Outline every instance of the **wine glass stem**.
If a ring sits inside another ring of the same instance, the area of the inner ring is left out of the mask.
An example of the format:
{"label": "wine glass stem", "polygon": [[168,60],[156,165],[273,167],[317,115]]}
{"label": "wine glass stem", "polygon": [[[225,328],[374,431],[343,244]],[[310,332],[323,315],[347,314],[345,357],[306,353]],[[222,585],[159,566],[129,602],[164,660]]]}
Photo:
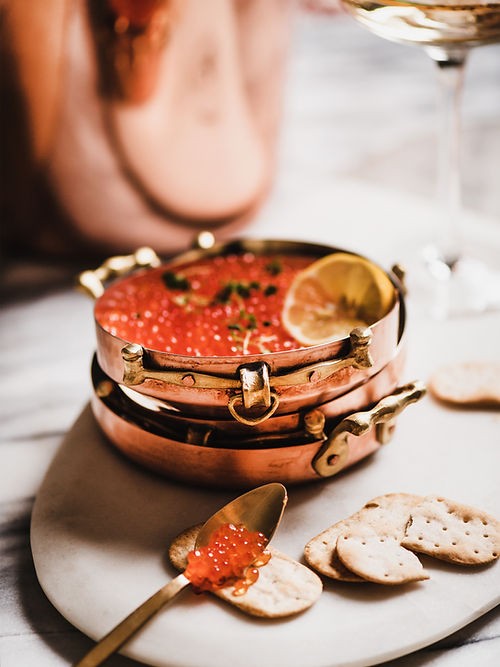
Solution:
{"label": "wine glass stem", "polygon": [[437,186],[438,202],[442,219],[436,240],[441,260],[451,269],[460,257],[462,248],[461,211],[461,105],[466,57],[466,51],[435,60],[437,66],[439,102],[441,119],[439,129]]}

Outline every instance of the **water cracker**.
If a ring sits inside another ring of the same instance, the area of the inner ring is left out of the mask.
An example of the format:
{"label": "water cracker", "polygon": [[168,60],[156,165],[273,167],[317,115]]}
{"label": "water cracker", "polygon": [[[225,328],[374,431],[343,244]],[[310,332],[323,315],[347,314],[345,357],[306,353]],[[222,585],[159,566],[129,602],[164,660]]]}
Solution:
{"label": "water cracker", "polygon": [[428,385],[431,392],[438,400],[458,406],[480,407],[500,407],[500,362],[464,362],[447,365],[437,370],[431,377]]}
{"label": "water cracker", "polygon": [[450,562],[465,565],[475,565],[488,563],[497,559],[500,554],[500,522],[483,511],[439,496],[428,496],[412,510],[411,519],[406,529],[406,534],[402,541],[403,546],[414,551],[422,553]]}
{"label": "water cracker", "polygon": [[313,538],[305,545],[304,554],[306,562],[317,571],[325,576],[336,580],[355,583],[362,583],[366,579],[352,571],[339,557],[337,551],[337,541],[340,535],[348,533],[357,534],[374,533],[393,537],[399,540],[404,536],[406,525],[410,517],[411,510],[423,497],[406,493],[391,493],[376,497],[365,504],[361,510],[329,527]]}
{"label": "water cracker", "polygon": [[401,546],[398,539],[394,536],[371,533],[362,535],[345,533],[339,536],[337,542],[337,553],[340,560],[350,570],[367,581],[387,585],[403,584],[423,580],[429,578],[421,563],[415,554]]}
{"label": "water cracker", "polygon": [[[320,596],[322,591],[322,583],[319,577],[308,568],[269,546],[272,556],[267,564],[259,568],[259,576],[256,582],[250,586],[244,595],[234,596],[232,587],[223,588],[213,594],[250,615],[265,618],[279,618],[294,615],[305,610],[314,604]],[[169,558],[174,567],[180,571],[184,570],[187,564],[187,555],[195,547],[195,541],[201,525],[187,529],[174,539],[169,549]]]}

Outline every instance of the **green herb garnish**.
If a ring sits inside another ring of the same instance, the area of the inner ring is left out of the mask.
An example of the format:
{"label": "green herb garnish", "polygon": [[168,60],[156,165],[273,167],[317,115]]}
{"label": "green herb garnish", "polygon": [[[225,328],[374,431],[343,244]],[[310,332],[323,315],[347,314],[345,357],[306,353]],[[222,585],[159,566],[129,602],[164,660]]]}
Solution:
{"label": "green herb garnish", "polygon": [[257,321],[255,315],[251,313],[247,313],[246,316],[248,321],[247,326],[246,325],[247,330],[253,330],[257,328]]}
{"label": "green herb garnish", "polygon": [[241,298],[248,298],[250,295],[252,290],[259,289],[261,285],[256,281],[247,282],[239,281],[230,281],[224,285],[215,296],[214,301],[217,303],[228,303],[233,295],[236,295]]}
{"label": "green herb garnish", "polygon": [[182,291],[186,291],[190,289],[190,284],[187,278],[180,273],[170,272],[172,271],[167,271],[162,274],[162,279],[165,285],[170,289],[177,289]]}
{"label": "green herb garnish", "polygon": [[235,285],[235,290],[238,295],[243,298],[248,298],[250,295],[250,286],[247,284],[240,282]]}
{"label": "green herb garnish", "polygon": [[270,275],[274,276],[278,275],[282,272],[283,268],[281,261],[277,259],[272,259],[267,265],[266,263],[265,269]]}

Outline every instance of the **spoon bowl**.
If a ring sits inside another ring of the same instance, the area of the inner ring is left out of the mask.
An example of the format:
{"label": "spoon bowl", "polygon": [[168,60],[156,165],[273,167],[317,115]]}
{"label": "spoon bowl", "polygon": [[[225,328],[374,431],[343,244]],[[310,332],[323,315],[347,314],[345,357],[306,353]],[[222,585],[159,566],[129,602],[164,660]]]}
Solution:
{"label": "spoon bowl", "polygon": [[[247,530],[261,532],[269,543],[281,520],[287,501],[286,487],[279,483],[270,483],[254,489],[238,497],[220,509],[207,520],[199,531],[196,542],[196,547],[205,546],[209,543],[214,531],[221,526],[228,523],[243,525]],[[97,667],[122,646],[155,614],[166,604],[171,601],[183,590],[192,583],[182,572],[160,589],[121,622],[104,637],[77,663],[74,667]]]}
{"label": "spoon bowl", "polygon": [[215,530],[220,526],[227,523],[242,524],[251,532],[261,532],[269,542],[274,534],[281,520],[287,501],[287,493],[285,487],[279,483],[269,483],[254,489],[238,497],[226,505],[210,517],[201,528],[197,537],[196,546],[206,546]]}

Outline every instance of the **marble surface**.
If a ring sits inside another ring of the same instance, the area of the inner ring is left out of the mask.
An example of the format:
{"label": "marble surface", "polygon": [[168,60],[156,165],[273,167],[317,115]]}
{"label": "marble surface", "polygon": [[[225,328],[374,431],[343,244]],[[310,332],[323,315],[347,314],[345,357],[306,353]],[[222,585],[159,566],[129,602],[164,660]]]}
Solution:
{"label": "marble surface", "polygon": [[[419,51],[398,46],[370,36],[347,19],[301,15],[296,27],[278,177],[274,191],[254,223],[255,234],[280,228],[292,237],[312,235],[365,252],[387,263],[397,259],[390,237],[379,226],[362,236],[354,223],[357,214],[369,214],[378,202],[386,214],[400,215],[402,202],[426,202],[433,195],[434,95],[431,66]],[[4,351],[0,361],[2,426],[0,437],[0,667],[55,667],[73,664],[92,644],[56,611],[41,591],[34,572],[29,539],[31,508],[42,479],[64,437],[88,399],[90,391],[89,366],[94,345],[91,303],[71,289],[67,267],[6,263],[1,293],[6,297],[0,315],[0,337]],[[464,198],[473,215],[486,215],[485,238],[500,239],[500,195],[496,177],[500,155],[500,47],[489,47],[475,51],[469,65],[464,106],[465,153]],[[391,667],[419,667],[423,665],[464,667],[497,665],[500,653],[500,616],[498,608],[446,638],[414,654],[392,661]],[[466,340],[473,340],[480,331],[500,331],[497,315],[489,314],[476,320],[457,322]],[[479,426],[474,434],[480,442],[482,419],[495,420],[500,434],[498,414],[471,416]],[[487,357],[497,352],[491,340],[487,345],[474,346],[474,353]],[[443,343],[443,357],[460,358],[464,350]],[[461,483],[466,492],[468,469],[452,484],[443,473],[444,487]],[[116,655],[108,664],[123,667],[137,663]],[[487,241],[493,260],[499,265],[497,245]],[[400,240],[405,241],[405,219],[401,225]],[[433,344],[433,329],[430,333],[424,344]],[[308,215],[316,221],[316,227],[310,227]]]}
{"label": "marble surface", "polygon": [[[98,638],[176,573],[165,560],[165,546],[188,525],[195,525],[234,497],[235,491],[206,489],[158,478],[132,465],[109,446],[97,427],[89,409],[85,409],[65,439],[38,494],[32,514],[31,543],[36,572],[45,594],[66,618],[92,638]],[[425,646],[477,618],[500,603],[500,562],[489,567],[463,568],[423,558],[430,579],[420,584],[397,587],[346,585],[325,581],[322,595],[308,612],[270,623],[235,612],[226,605],[187,593],[152,621],[124,647],[124,653],[157,667],[198,667],[202,655],[204,667],[361,667],[395,658]],[[287,485],[289,501],[273,543],[280,551],[300,560],[305,542],[333,522],[348,515],[382,491],[396,490],[426,494],[437,488],[448,497],[465,499],[500,516],[496,469],[500,469],[500,452],[495,438],[499,424],[499,417],[451,413],[426,398],[400,415],[394,437],[379,453],[334,480],[299,486]],[[480,445],[482,474],[470,475],[466,490],[462,484],[470,457],[470,440],[480,425],[484,440]],[[414,353],[405,375],[425,367],[423,348],[418,359]],[[438,344],[428,362],[432,367],[443,352]],[[222,626],[228,641],[222,641],[217,629]],[[251,644],[252,652],[241,652],[241,647]],[[422,425],[432,423],[432,432]],[[447,322],[440,328],[446,335]]]}

